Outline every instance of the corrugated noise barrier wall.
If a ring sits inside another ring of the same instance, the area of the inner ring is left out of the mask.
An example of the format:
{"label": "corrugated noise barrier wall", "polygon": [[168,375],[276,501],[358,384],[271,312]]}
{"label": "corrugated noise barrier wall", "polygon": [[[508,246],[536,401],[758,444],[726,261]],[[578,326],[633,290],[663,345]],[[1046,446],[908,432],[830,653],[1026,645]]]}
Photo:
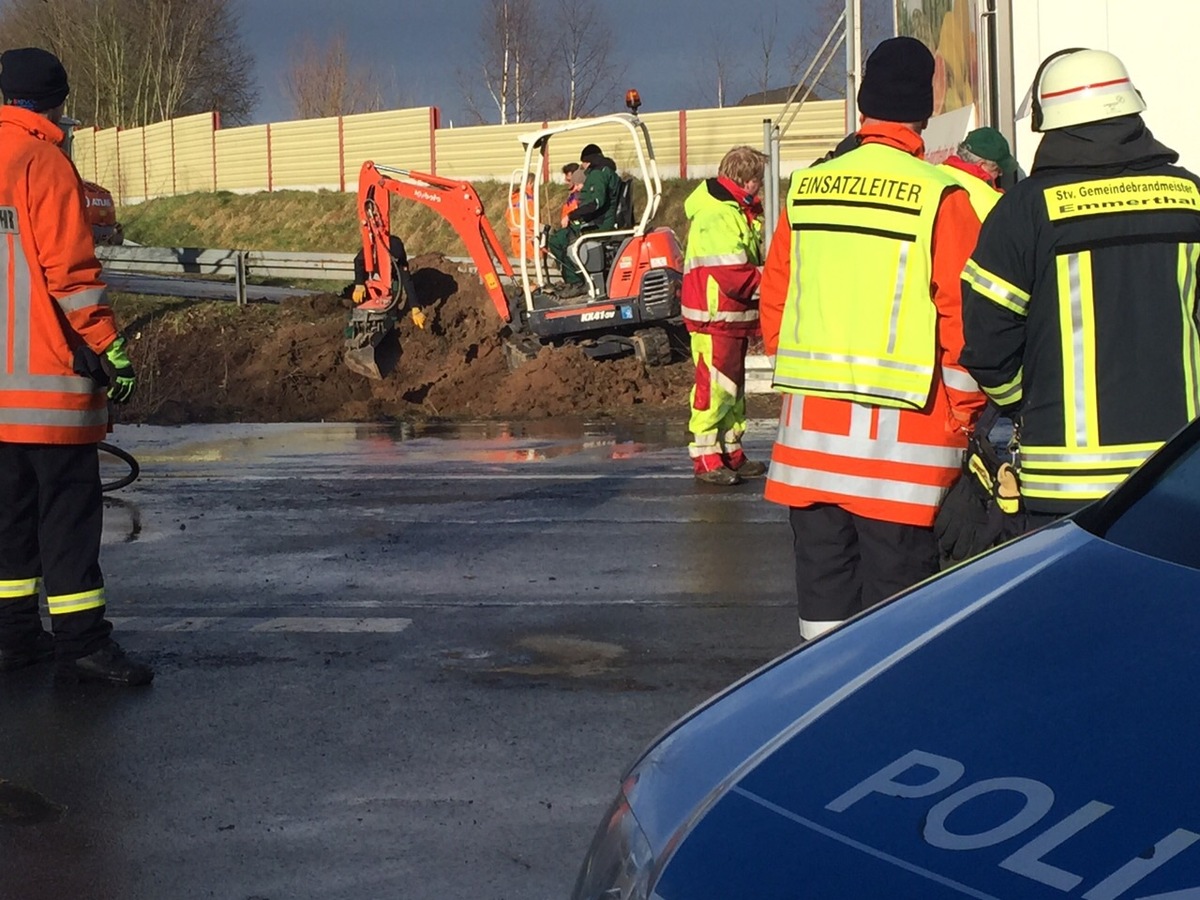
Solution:
{"label": "corrugated noise barrier wall", "polygon": [[[507,181],[524,163],[520,136],[552,123],[439,128],[437,108],[424,107],[221,129],[216,113],[195,115],[131,129],[76,129],[72,152],[81,175],[110,189],[120,204],[199,191],[225,190],[245,193],[288,189],[354,191],[362,162],[367,161],[458,179]],[[648,113],[641,115],[649,130],[661,177],[701,178],[713,175],[724,152],[738,144],[762,148],[764,120],[780,118],[782,104]],[[804,104],[781,142],[782,174],[807,165],[833,147],[844,134],[844,104],[840,101],[815,101]],[[624,171],[635,162],[628,132],[614,124],[587,130],[584,142],[597,143]],[[578,133],[551,141],[547,177],[555,176],[562,165],[578,159]]]}

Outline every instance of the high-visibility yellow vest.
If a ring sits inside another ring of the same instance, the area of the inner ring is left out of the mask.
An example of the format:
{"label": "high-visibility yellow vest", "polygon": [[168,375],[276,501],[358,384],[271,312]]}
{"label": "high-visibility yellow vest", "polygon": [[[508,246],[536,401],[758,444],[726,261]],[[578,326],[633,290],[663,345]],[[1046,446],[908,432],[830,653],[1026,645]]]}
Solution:
{"label": "high-visibility yellow vest", "polygon": [[902,151],[879,144],[867,144],[818,167],[794,173],[786,200],[792,245],[791,269],[793,276],[782,317],[773,384],[780,391],[854,400],[878,406],[923,409],[929,400],[937,357],[937,310],[930,291],[932,231],[942,195],[959,185],[938,169]]}
{"label": "high-visibility yellow vest", "polygon": [[981,222],[985,219],[1003,195],[990,185],[971,174],[955,167],[943,164],[938,168],[966,190],[968,194],[973,209]]}

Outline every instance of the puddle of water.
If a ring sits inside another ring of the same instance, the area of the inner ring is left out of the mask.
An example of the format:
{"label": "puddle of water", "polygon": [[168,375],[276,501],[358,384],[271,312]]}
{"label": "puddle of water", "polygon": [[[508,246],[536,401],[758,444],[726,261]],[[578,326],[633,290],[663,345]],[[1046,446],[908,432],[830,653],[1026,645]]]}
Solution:
{"label": "puddle of water", "polygon": [[555,635],[532,635],[517,641],[516,649],[536,656],[538,660],[528,663],[494,667],[489,670],[495,673],[518,674],[532,676],[557,676],[573,678],[581,678],[602,675],[612,670],[615,664],[626,652],[625,648],[615,644]]}
{"label": "puddle of water", "polygon": [[33,790],[19,786],[7,781],[0,780],[0,825],[29,826],[58,821],[66,811],[66,807],[53,803]]}
{"label": "puddle of water", "polygon": [[364,458],[370,462],[435,460],[506,464],[534,463],[577,454],[621,460],[686,444],[685,426],[677,422],[594,421],[561,417],[548,420],[369,424],[340,423],[165,426],[140,426],[135,429],[119,429],[113,438],[117,445],[136,454],[143,467],[154,462],[197,465],[339,455]]}

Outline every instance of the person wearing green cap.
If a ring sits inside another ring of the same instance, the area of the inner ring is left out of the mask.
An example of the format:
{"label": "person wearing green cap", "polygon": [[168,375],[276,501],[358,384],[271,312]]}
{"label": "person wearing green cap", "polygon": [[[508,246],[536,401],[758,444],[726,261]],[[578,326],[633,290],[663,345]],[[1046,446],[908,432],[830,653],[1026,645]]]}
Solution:
{"label": "person wearing green cap", "polygon": [[968,191],[975,213],[982,221],[996,204],[1002,193],[997,186],[1000,176],[1016,172],[1017,164],[1011,153],[1007,140],[995,128],[981,127],[969,133],[958,146],[955,153],[942,162],[941,168]]}

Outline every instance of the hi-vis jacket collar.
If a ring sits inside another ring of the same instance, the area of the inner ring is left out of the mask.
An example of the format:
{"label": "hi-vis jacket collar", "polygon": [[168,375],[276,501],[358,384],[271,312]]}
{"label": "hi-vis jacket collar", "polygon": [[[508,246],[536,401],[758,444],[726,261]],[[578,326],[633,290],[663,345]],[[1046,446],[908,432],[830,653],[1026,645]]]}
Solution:
{"label": "hi-vis jacket collar", "polygon": [[56,124],[43,115],[11,104],[4,104],[0,109],[0,125],[14,125],[25,130],[39,138],[61,146],[65,136],[64,132]]}
{"label": "hi-vis jacket collar", "polygon": [[903,151],[920,159],[924,159],[925,149],[923,141],[920,135],[899,123],[875,122],[861,128],[858,133],[862,143],[880,143]]}

